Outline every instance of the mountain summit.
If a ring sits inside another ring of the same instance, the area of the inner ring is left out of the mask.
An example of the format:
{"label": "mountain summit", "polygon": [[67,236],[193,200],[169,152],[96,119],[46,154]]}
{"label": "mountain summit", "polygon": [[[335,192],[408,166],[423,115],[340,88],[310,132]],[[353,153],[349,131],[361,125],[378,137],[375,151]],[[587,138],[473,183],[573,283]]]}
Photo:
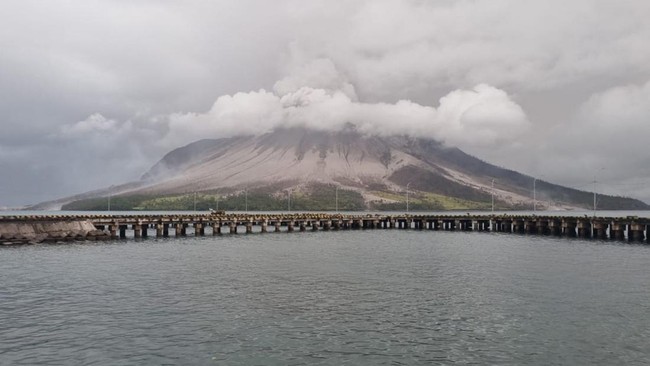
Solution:
{"label": "mountain summit", "polygon": [[[183,196],[200,194],[201,205],[220,200],[223,208],[240,210],[242,194],[251,199],[250,209],[276,209],[287,208],[288,195],[294,195],[294,209],[333,209],[332,202],[340,192],[344,209],[404,209],[405,197],[408,189],[411,209],[490,209],[494,197],[496,209],[532,209],[534,204],[540,209],[591,207],[593,194],[536,180],[536,199],[533,203],[533,177],[495,166],[467,154],[456,148],[447,147],[437,141],[403,136],[383,137],[363,135],[351,127],[337,132],[307,130],[302,128],[285,128],[261,135],[197,141],[168,153],[136,182],[112,190],[120,197],[140,197],[131,206],[150,209],[169,208],[160,202],[180,201]],[[644,209],[649,207],[642,202],[632,199],[599,195],[599,209]],[[83,200],[66,206],[66,208],[88,208],[90,196]]]}

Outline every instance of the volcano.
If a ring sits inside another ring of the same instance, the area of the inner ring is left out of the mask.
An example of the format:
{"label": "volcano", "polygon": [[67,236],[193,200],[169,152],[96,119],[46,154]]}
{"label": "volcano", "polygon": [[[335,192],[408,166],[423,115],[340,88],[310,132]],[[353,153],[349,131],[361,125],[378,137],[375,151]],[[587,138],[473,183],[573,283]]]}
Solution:
{"label": "volcano", "polygon": [[[351,127],[342,131],[317,131],[300,128],[278,129],[263,135],[201,140],[169,152],[136,182],[67,199],[67,209],[102,209],[105,204],[101,196],[114,195],[116,204],[122,198],[132,206],[122,208],[170,209],[162,203],[179,202],[189,195],[199,195],[200,206],[214,203],[220,199],[223,208],[228,208],[228,203],[240,205],[230,209],[241,209],[242,194],[251,199],[250,209],[281,209],[291,205],[290,194],[294,197],[294,209],[333,209],[332,202],[341,193],[343,209],[403,209],[407,193],[412,209],[489,209],[494,201],[498,209],[551,209],[592,208],[593,194],[539,180],[535,182],[535,199],[533,199],[533,178],[486,162],[434,140],[401,136],[384,137],[363,135]],[[648,205],[636,199],[598,195],[598,209],[648,209]]]}

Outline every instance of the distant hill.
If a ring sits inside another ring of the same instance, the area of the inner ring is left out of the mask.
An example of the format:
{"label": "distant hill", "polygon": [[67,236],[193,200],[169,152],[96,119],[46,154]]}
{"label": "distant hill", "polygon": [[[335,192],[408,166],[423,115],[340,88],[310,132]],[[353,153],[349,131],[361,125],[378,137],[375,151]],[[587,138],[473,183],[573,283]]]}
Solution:
{"label": "distant hill", "polygon": [[[533,204],[533,178],[486,162],[433,140],[399,136],[389,137],[365,136],[351,128],[336,133],[293,128],[278,130],[262,135],[198,141],[170,152],[143,175],[140,181],[112,188],[113,209],[191,209],[196,201],[200,209],[217,206],[226,209],[272,210],[288,208],[290,195],[293,202],[291,208],[297,210],[334,210],[338,194],[339,209],[405,210],[406,186],[409,186],[409,204],[411,210],[490,209],[493,193],[497,209],[531,209]],[[557,209],[592,208],[594,194],[538,180],[536,181],[537,209]],[[59,201],[65,209],[102,209],[106,207],[107,189]],[[633,210],[650,208],[646,203],[630,198],[598,195],[598,209],[620,209]]]}

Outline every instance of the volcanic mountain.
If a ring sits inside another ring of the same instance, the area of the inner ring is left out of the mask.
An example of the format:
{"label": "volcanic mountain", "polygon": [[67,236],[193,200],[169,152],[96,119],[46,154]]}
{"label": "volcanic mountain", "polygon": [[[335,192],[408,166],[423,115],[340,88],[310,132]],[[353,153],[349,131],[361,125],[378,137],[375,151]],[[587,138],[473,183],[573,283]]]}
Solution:
{"label": "volcanic mountain", "polygon": [[[385,137],[363,135],[352,128],[336,132],[316,131],[299,128],[274,130],[263,135],[201,140],[169,152],[136,182],[67,199],[66,209],[101,209],[106,207],[105,199],[99,196],[114,195],[114,209],[161,209],[186,208],[191,199],[196,206],[197,194],[200,208],[213,207],[220,204],[225,209],[260,209],[285,209],[290,205],[295,209],[334,209],[334,200],[341,203],[340,209],[387,209],[404,210],[407,191],[412,209],[490,209],[493,197],[497,209],[533,209],[533,178],[513,171],[492,165],[454,148],[447,147],[437,141],[403,136]],[[537,180],[535,203],[538,209],[553,208],[589,208],[593,203],[593,194]],[[647,209],[648,205],[635,199],[598,195],[599,209]]]}

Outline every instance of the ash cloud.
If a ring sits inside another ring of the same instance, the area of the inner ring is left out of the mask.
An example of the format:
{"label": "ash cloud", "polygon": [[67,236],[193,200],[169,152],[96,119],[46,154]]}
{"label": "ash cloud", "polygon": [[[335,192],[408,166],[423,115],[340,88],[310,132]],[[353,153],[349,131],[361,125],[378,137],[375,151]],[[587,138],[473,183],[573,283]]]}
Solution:
{"label": "ash cloud", "polygon": [[0,206],[23,204],[133,180],[169,150],[196,139],[260,132],[282,125],[304,125],[320,128],[336,128],[346,122],[354,122],[361,130],[418,134],[446,141],[488,161],[562,184],[588,189],[595,176],[603,193],[624,194],[650,201],[648,155],[643,136],[650,136],[648,93],[650,78],[649,1],[574,0],[560,1],[479,0],[475,1],[355,0],[343,2],[297,0],[175,3],[146,0],[127,2],[91,0],[73,4],[65,1],[7,0],[0,15],[0,161]]}

